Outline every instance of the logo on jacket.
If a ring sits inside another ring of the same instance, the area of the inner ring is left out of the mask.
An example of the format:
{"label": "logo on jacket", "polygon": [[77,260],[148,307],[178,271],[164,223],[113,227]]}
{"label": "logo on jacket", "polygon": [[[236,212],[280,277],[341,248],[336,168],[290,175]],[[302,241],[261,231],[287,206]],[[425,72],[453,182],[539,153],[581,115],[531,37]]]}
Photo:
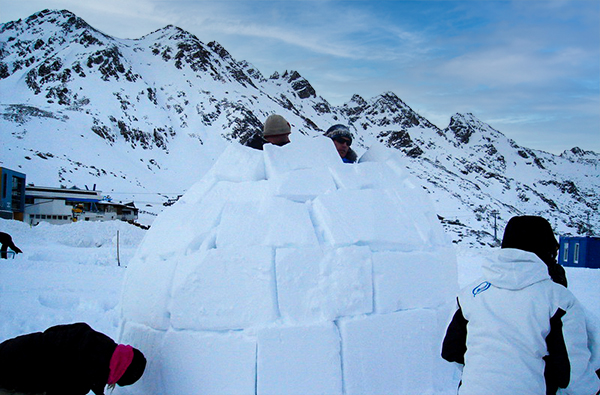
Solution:
{"label": "logo on jacket", "polygon": [[473,296],[476,296],[481,293],[485,291],[490,288],[491,284],[491,283],[490,283],[486,281],[483,282],[477,286],[472,290]]}

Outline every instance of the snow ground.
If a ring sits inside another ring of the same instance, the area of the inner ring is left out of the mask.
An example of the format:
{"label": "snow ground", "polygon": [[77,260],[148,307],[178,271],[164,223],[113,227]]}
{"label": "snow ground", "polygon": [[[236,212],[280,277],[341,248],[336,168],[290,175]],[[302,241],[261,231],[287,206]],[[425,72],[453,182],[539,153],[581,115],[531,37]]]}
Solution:
{"label": "snow ground", "polygon": [[[144,230],[122,222],[86,223],[77,223],[66,225],[41,224],[32,228],[22,222],[0,220],[0,231],[11,234],[16,245],[24,251],[13,259],[0,260],[0,341],[23,334],[43,330],[52,325],[76,322],[87,322],[94,328],[116,339],[119,333],[120,311],[120,296],[127,265],[145,234]],[[569,281],[569,287],[589,311],[600,317],[600,286],[600,270],[576,268],[566,268]],[[493,252],[491,248],[468,248],[457,246],[459,285],[463,286],[477,278],[480,270],[479,264],[481,257]],[[121,266],[117,263],[117,231],[119,235],[119,255]]]}

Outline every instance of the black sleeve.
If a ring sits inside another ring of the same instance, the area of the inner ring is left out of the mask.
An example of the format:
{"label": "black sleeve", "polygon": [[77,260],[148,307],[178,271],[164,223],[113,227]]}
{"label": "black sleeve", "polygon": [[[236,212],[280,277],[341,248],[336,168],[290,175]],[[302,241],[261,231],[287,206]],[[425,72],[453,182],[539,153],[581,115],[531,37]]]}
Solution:
{"label": "black sleeve", "polygon": [[450,362],[456,362],[464,365],[464,356],[466,352],[467,327],[468,321],[464,318],[460,306],[454,315],[452,320],[448,327],[443,341],[442,350],[442,358]]}
{"label": "black sleeve", "polygon": [[546,383],[547,390],[546,394],[556,394],[559,388],[566,388],[570,380],[570,363],[567,350],[564,339],[562,328],[562,318],[566,313],[563,309],[558,309],[554,316],[550,320],[550,331],[546,339],[548,355],[544,357],[545,365],[544,375]]}

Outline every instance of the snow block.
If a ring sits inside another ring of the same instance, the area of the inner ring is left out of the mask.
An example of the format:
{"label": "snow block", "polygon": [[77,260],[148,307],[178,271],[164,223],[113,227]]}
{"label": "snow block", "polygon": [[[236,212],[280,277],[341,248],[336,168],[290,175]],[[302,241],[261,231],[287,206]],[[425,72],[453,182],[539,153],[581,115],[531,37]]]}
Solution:
{"label": "snow block", "polygon": [[256,245],[272,246],[276,247],[318,245],[316,236],[307,206],[302,203],[293,202],[283,198],[274,197],[256,201],[245,201],[241,203],[232,202],[225,206],[217,233],[216,246],[238,246],[242,247]]}
{"label": "snow block", "polygon": [[193,205],[182,202],[179,202],[167,209],[166,215],[158,217],[152,225],[153,231],[147,233],[137,252],[137,256],[141,258],[146,258],[152,255],[157,255],[163,259],[169,259],[174,256],[180,254],[185,253],[188,247],[199,235],[204,236],[216,225],[220,211],[214,209],[210,211],[205,209],[197,209],[197,205]]}
{"label": "snow block", "polygon": [[234,142],[228,145],[224,152],[217,160],[205,177],[220,180],[236,182],[265,180],[265,172],[265,163],[263,157],[263,153],[259,150],[253,149]]}
{"label": "snow block", "polygon": [[316,326],[275,328],[258,331],[258,357],[257,361],[258,372],[257,395],[303,395],[322,394],[331,395],[342,394],[342,379],[340,349],[340,338],[336,326],[330,323]]}
{"label": "snow block", "polygon": [[401,395],[412,394],[426,395],[434,393],[434,376],[435,372],[434,351],[437,352],[440,339],[436,337],[436,310],[419,309],[383,315],[374,315],[361,319],[340,320],[339,324],[342,339],[343,371],[346,395],[371,394]]}
{"label": "snow block", "polygon": [[450,241],[445,234],[442,225],[438,218],[433,205],[427,194],[423,188],[411,178],[406,178],[399,187],[394,189],[394,193],[399,201],[404,202],[404,212],[414,226],[416,231],[419,236],[427,245],[428,250],[434,247],[442,248],[447,246]]}
{"label": "snow block", "polygon": [[177,260],[165,260],[157,256],[149,256],[143,259],[136,256],[129,263],[125,277],[121,303],[122,314],[130,320],[146,325],[153,329],[166,330],[169,325],[169,315],[167,311],[167,306],[169,298],[169,291],[177,264]]}
{"label": "snow block", "polygon": [[183,331],[168,331],[165,336],[161,358],[163,362],[162,377],[168,394],[188,394],[219,395],[229,394],[242,395],[255,395],[256,357],[256,341],[243,335],[235,333],[206,333]]}
{"label": "snow block", "polygon": [[273,321],[277,316],[275,296],[274,255],[271,248],[257,246],[242,248],[221,248],[193,254],[183,258],[182,265],[190,268],[186,278],[177,280],[174,286],[170,307],[172,327],[178,329],[205,330],[237,330]]}
{"label": "snow block", "polygon": [[118,394],[142,395],[153,394],[161,394],[166,393],[161,379],[162,371],[164,365],[162,360],[163,352],[162,345],[165,332],[153,330],[146,326],[130,322],[124,322],[121,327],[120,343],[130,345],[142,351],[147,361],[147,364],[144,373],[138,382],[131,386],[122,387],[116,386],[115,389]]}
{"label": "snow block", "polygon": [[320,248],[290,249],[278,249],[276,253],[276,264],[277,290],[280,312],[283,318],[301,322],[325,320],[330,321],[342,316],[366,314],[373,312],[373,298],[371,252],[368,247],[351,246],[328,251],[324,253]]}
{"label": "snow block", "polygon": [[174,205],[168,208],[164,215],[159,216],[152,225],[152,231],[147,234],[138,251],[138,256],[159,255],[164,259],[168,259],[174,256],[190,253],[198,250],[207,237],[211,235],[220,222],[224,206],[236,202],[246,202],[252,199],[262,199],[269,195],[268,186],[265,182],[240,182],[218,181],[203,189],[202,192],[198,191],[195,197],[190,198],[184,197]]}
{"label": "snow block", "polygon": [[313,199],[319,195],[329,192],[335,191],[337,187],[330,172],[322,169],[300,169],[280,174],[272,179],[274,185],[273,190],[275,196],[278,196],[299,202],[305,202]]}
{"label": "snow block", "polygon": [[337,166],[330,169],[333,177],[339,189],[389,189],[401,184],[404,178],[387,166],[380,163],[371,162],[362,164],[359,166]]}
{"label": "snow block", "polygon": [[369,189],[365,190],[341,190],[320,196],[314,200],[313,211],[315,220],[324,233],[325,241],[335,247],[354,244],[369,245],[374,250],[394,250],[409,251],[422,249],[426,246],[427,242],[417,230],[410,217],[411,203],[400,200],[397,194],[390,190],[382,190]]}
{"label": "snow block", "polygon": [[379,142],[371,146],[359,159],[358,163],[362,164],[371,162],[384,163],[392,168],[398,175],[403,177],[408,174],[408,162],[402,154],[398,150],[387,147]]}
{"label": "snow block", "polygon": [[270,144],[265,144],[263,148],[264,149],[266,174],[268,179],[279,176],[287,172],[295,170],[317,168],[325,169],[332,166],[341,166],[343,163],[340,158],[331,139],[323,137],[311,138],[300,136],[295,136],[293,142],[281,147]]}
{"label": "snow block", "polygon": [[[378,313],[389,313],[401,310],[420,308],[435,308],[454,299],[457,291],[456,261],[453,254],[445,254],[426,252],[399,252],[388,251],[374,253],[372,258],[373,262],[374,289],[375,299],[375,308]],[[429,278],[427,282],[422,281],[424,273],[437,273]]]}

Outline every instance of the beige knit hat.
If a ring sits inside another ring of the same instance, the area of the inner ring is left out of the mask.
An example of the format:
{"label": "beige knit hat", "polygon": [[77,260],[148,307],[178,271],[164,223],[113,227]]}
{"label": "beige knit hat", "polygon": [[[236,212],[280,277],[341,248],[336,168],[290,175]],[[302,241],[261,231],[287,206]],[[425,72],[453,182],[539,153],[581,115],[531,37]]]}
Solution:
{"label": "beige knit hat", "polygon": [[269,136],[289,134],[291,133],[291,127],[289,123],[285,118],[280,115],[274,114],[269,116],[265,122],[263,130],[263,136]]}

